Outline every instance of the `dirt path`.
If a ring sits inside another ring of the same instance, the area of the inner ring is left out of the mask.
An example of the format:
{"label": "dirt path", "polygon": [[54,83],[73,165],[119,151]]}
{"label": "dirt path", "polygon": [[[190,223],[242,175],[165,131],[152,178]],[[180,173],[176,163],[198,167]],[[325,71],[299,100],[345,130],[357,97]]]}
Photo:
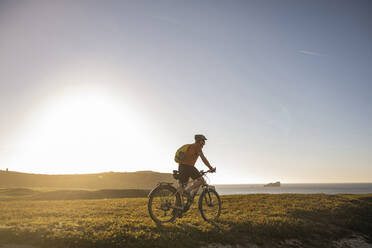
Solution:
{"label": "dirt path", "polygon": [[[372,248],[372,244],[366,242],[366,241],[363,237],[358,235],[351,236],[353,237],[343,239],[333,242],[333,244],[332,248]],[[201,248],[258,248],[269,247],[267,246],[260,246],[253,244],[249,244],[249,243],[242,245],[227,245],[215,243],[214,244],[210,244],[206,246],[202,246]],[[302,248],[303,244],[298,240],[294,239],[289,239],[291,240],[286,240],[274,246],[275,247],[282,248],[291,247]]]}
{"label": "dirt path", "polygon": [[335,247],[338,248],[372,248],[372,244],[366,242],[366,241],[363,237],[359,236],[355,236],[350,238],[344,239],[342,239],[338,241],[334,242]]}

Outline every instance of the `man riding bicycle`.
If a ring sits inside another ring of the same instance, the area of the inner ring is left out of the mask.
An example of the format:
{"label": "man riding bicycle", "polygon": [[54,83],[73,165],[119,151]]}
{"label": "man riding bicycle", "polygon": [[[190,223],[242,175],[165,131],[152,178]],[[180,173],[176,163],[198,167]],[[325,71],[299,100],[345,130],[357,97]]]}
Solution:
{"label": "man riding bicycle", "polygon": [[[175,156],[175,160],[179,165],[179,171],[175,170],[173,172],[173,178],[180,181],[180,187],[177,189],[172,186],[173,182],[161,182],[150,192],[149,196],[148,209],[150,217],[158,224],[172,222],[177,218],[181,218],[190,208],[193,202],[196,191],[202,186],[202,190],[198,198],[198,207],[202,217],[205,221],[212,222],[217,220],[221,213],[221,200],[219,195],[213,186],[208,185],[202,177],[208,173],[217,171],[210,164],[203,154],[202,149],[205,144],[206,136],[198,134],[199,135],[195,135],[195,143],[184,145],[178,149]],[[199,156],[200,156],[205,165],[211,170],[208,171],[198,171],[194,166]],[[190,177],[194,180],[185,188],[185,187]],[[182,195],[186,195],[186,202],[184,201]]]}
{"label": "man riding bicycle", "polygon": [[[205,181],[198,169],[194,166],[199,156],[200,156],[203,162],[211,171],[211,172],[215,172],[217,169],[212,167],[207,159],[203,154],[202,149],[205,144],[205,140],[208,140],[204,135],[198,134],[194,136],[195,140],[193,144],[183,146],[186,148],[186,149],[181,159],[175,161],[179,163],[180,180],[182,184],[178,190],[182,195],[182,193],[191,199],[191,192],[199,188],[199,186],[205,184]],[[182,185],[186,185],[190,177],[194,180],[192,184],[185,189]]]}

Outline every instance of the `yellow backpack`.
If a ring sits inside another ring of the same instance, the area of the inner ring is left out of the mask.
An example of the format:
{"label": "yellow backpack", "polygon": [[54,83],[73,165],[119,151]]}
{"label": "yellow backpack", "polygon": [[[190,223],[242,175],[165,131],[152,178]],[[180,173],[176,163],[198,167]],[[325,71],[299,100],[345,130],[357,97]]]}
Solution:
{"label": "yellow backpack", "polygon": [[176,151],[175,157],[174,159],[176,163],[180,163],[186,159],[186,153],[191,144],[187,144],[182,146]]}

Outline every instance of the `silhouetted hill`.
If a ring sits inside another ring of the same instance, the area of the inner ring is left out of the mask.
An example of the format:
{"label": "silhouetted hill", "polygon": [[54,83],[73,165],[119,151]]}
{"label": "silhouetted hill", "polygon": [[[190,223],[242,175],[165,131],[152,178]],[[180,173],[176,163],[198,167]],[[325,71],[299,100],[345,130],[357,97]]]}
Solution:
{"label": "silhouetted hill", "polygon": [[9,171],[0,171],[0,188],[40,188],[45,187],[52,188],[75,189],[152,189],[157,183],[162,181],[167,182],[174,182],[173,176],[169,173],[162,173],[150,171],[128,172],[123,173],[119,172],[112,172],[92,174],[75,174],[57,175],[35,174],[24,173]]}

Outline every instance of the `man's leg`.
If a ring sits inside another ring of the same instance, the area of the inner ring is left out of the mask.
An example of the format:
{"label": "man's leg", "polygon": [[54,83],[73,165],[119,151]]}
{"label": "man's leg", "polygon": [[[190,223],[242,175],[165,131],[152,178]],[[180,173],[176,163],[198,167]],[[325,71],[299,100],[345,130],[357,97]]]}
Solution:
{"label": "man's leg", "polygon": [[181,165],[180,163],[179,168],[179,172],[180,178],[179,180],[180,184],[178,188],[177,187],[177,192],[178,192],[182,195],[185,189],[185,186],[189,180],[190,174],[187,170],[189,168],[184,166],[186,165]]}
{"label": "man's leg", "polygon": [[189,193],[193,192],[194,194],[193,190],[197,190],[201,185],[205,184],[205,181],[203,177],[198,177],[200,178],[195,179],[186,189],[188,193]]}
{"label": "man's leg", "polygon": [[190,186],[186,189],[188,193],[192,193],[191,192],[195,193],[194,190],[196,191],[201,185],[205,183],[205,181],[204,179],[197,168],[193,167],[191,167],[190,171],[190,175],[193,180],[194,178],[194,180]]}

